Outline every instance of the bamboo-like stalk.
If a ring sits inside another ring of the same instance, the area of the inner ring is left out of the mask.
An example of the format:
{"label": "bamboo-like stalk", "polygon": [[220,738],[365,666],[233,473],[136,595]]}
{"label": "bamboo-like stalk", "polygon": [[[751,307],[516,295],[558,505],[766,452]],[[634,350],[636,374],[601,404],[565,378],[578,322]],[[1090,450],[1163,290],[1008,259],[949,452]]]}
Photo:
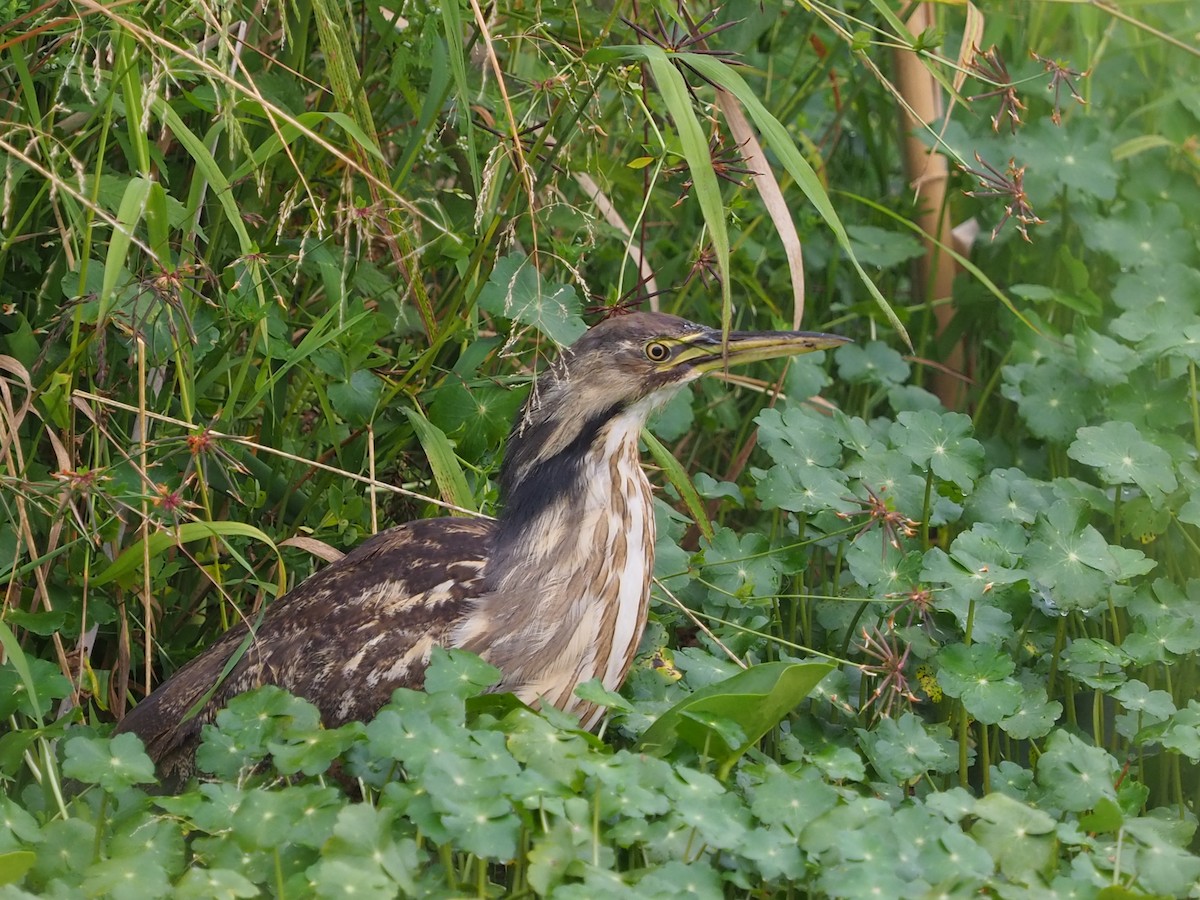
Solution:
{"label": "bamboo-like stalk", "polygon": [[[906,175],[921,204],[916,222],[925,234],[925,253],[917,262],[914,294],[932,304],[939,338],[947,331],[956,312],[952,303],[933,303],[951,296],[956,267],[954,260],[940,249],[938,242],[948,244],[953,241],[951,221],[946,200],[949,166],[946,155],[926,146],[919,135],[930,126],[936,127],[946,111],[942,89],[914,51],[896,50],[896,84],[905,102],[901,104]],[[960,338],[939,355],[946,368],[932,368],[930,388],[948,409],[960,409],[964,400],[964,381],[954,373],[966,373],[966,355]],[[912,34],[919,35],[936,23],[932,3],[920,3],[905,23]]]}

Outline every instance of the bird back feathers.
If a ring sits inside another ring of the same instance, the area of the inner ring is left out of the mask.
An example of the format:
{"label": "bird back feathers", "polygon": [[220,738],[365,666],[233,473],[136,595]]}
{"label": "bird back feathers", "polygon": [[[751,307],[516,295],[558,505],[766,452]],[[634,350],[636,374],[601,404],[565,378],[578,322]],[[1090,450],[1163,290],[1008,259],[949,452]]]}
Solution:
{"label": "bird back feathers", "polygon": [[[124,717],[117,730],[138,733],[163,777],[177,782],[190,776],[201,729],[232,696],[265,684],[277,685],[316,703],[327,726],[372,717],[398,687],[421,687],[431,646],[448,643],[446,637],[473,599],[484,593],[483,569],[491,547],[493,522],[444,518],[415,521],[380,533],[270,605],[250,638],[250,623],[239,624],[186,665]],[[185,721],[186,713],[212,691],[197,714]],[[245,649],[222,680],[221,674],[245,643]]]}

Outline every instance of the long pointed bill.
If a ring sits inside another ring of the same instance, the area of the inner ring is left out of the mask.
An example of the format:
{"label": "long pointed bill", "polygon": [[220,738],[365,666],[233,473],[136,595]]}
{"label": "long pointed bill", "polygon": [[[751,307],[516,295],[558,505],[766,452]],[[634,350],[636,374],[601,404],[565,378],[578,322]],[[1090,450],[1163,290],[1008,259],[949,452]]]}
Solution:
{"label": "long pointed bill", "polygon": [[680,351],[676,358],[678,363],[691,365],[695,371],[707,372],[766,359],[797,355],[837,347],[850,342],[848,338],[830,334],[811,332],[730,332],[727,341],[722,342],[720,331],[710,330],[689,340],[690,346]]}

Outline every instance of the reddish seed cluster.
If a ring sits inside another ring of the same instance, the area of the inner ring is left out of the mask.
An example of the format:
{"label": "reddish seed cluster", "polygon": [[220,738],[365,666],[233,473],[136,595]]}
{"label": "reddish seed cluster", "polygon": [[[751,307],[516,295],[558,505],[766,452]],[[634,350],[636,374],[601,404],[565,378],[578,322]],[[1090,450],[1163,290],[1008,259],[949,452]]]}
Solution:
{"label": "reddish seed cluster", "polygon": [[185,502],[180,491],[171,489],[169,485],[162,483],[155,484],[156,495],[154,504],[168,514],[174,514],[182,508]]}
{"label": "reddish seed cluster", "polygon": [[208,428],[201,431],[187,436],[187,440],[189,452],[194,456],[200,455],[210,451],[213,447],[214,441],[212,433]]}
{"label": "reddish seed cluster", "polygon": [[901,651],[898,640],[885,634],[877,627],[870,631],[864,628],[862,634],[862,650],[865,655],[878,661],[877,663],[860,666],[863,674],[882,678],[864,705],[864,710],[879,701],[879,714],[889,717],[899,703],[916,703],[918,699],[910,688],[905,670],[911,650],[911,645],[905,645]]}
{"label": "reddish seed cluster", "polygon": [[850,520],[856,516],[865,514],[869,517],[866,522],[855,536],[855,540],[877,526],[881,528],[886,542],[896,549],[900,547],[899,537],[911,538],[916,536],[916,530],[920,523],[891,508],[886,500],[882,496],[882,491],[878,493],[868,486],[863,485],[869,497],[866,501],[856,497],[845,498],[863,507],[860,511],[851,513],[839,512],[835,515],[845,520]]}
{"label": "reddish seed cluster", "polygon": [[95,470],[63,470],[53,473],[54,478],[65,483],[70,490],[81,493],[85,493],[91,490],[102,479],[100,473]]}

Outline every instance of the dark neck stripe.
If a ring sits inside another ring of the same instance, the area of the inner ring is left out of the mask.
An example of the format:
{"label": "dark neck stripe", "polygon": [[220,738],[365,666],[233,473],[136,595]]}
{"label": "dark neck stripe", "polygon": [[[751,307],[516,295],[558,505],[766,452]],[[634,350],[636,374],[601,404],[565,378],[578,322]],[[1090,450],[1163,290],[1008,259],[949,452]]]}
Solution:
{"label": "dark neck stripe", "polygon": [[500,543],[519,538],[533,521],[550,506],[557,503],[570,503],[583,490],[584,460],[603,428],[627,407],[623,402],[614,404],[587,420],[576,436],[556,455],[531,463],[549,437],[555,424],[554,419],[526,428],[522,435],[512,434],[500,478],[502,496],[497,535]]}

